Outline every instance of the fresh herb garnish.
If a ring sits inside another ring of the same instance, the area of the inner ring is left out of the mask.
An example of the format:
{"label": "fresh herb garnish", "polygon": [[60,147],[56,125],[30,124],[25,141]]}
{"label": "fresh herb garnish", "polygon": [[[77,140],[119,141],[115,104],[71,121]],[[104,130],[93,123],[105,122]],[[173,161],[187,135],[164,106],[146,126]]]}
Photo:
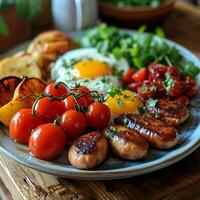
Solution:
{"label": "fresh herb garnish", "polygon": [[124,118],[123,121],[123,125],[126,125],[124,126],[128,125],[129,121],[127,118]]}
{"label": "fresh herb garnish", "polygon": [[123,106],[123,103],[121,99],[116,99],[116,103],[121,107]]}
{"label": "fresh herb garnish", "polygon": [[122,94],[121,90],[113,86],[112,86],[109,91],[108,93],[113,99],[115,96],[116,95],[122,95]]}
{"label": "fresh herb garnish", "polygon": [[138,108],[138,111],[140,115],[146,114],[145,113],[145,108],[146,107],[142,106]]}
{"label": "fresh herb garnish", "polygon": [[148,88],[146,87],[142,87],[141,90],[142,93],[144,93],[148,91]]}
{"label": "fresh herb garnish", "polygon": [[165,76],[165,80],[163,81],[163,85],[167,92],[167,94],[169,94],[174,85],[174,83],[173,79],[172,79],[170,74],[168,73],[166,73]]}
{"label": "fresh herb garnish", "polygon": [[112,126],[111,126],[108,128],[112,131],[116,131],[117,130],[116,127]]}
{"label": "fresh herb garnish", "polygon": [[156,106],[158,102],[158,100],[152,98],[151,97],[148,101],[149,106],[152,107],[156,107]]}

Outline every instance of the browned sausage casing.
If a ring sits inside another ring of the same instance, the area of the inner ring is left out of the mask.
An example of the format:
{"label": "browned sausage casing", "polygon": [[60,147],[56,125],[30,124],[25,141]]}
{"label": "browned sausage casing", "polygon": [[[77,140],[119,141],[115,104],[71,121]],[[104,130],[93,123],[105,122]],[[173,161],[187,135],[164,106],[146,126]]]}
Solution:
{"label": "browned sausage casing", "polygon": [[73,167],[81,169],[90,169],[97,166],[98,165],[103,162],[107,155],[108,151],[108,145],[107,141],[101,132],[97,131],[93,131],[78,138],[70,148],[68,154],[69,161]]}
{"label": "browned sausage casing", "polygon": [[179,135],[177,131],[173,126],[169,125],[168,125],[164,122],[154,118],[145,115],[129,114],[123,114],[121,115],[115,119],[115,123],[118,124],[126,126],[126,127],[136,131],[143,137],[147,140],[149,144],[153,147],[161,149],[168,149],[173,147],[177,144],[179,137]]}
{"label": "browned sausage casing", "polygon": [[140,159],[146,156],[148,149],[148,144],[145,139],[143,139],[136,131],[132,130],[131,130],[123,126],[115,125],[111,125],[113,126],[110,126],[104,130],[104,135],[105,133],[106,138],[108,138],[110,146],[114,154],[124,159],[131,160],[135,160]]}
{"label": "browned sausage casing", "polygon": [[157,114],[161,120],[171,125],[176,126],[182,123],[187,119],[189,115],[189,111],[187,107],[184,105],[179,104],[174,101],[166,100],[158,100],[157,105],[155,106],[151,106],[151,104],[150,100],[147,100],[146,103],[146,107],[148,112],[154,116],[154,118]]}

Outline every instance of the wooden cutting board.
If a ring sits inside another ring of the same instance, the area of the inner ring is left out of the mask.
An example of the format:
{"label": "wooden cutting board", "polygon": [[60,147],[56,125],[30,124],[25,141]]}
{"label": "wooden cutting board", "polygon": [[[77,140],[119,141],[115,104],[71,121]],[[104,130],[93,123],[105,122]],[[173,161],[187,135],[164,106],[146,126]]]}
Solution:
{"label": "wooden cutting board", "polygon": [[[62,199],[79,200],[152,200],[200,200],[200,149],[199,149],[187,158],[174,165],[160,171],[138,177],[128,179],[111,181],[83,181],[64,179],[36,171],[23,166],[11,160],[4,155],[0,153],[0,176],[5,184],[11,192],[12,196],[15,200],[32,199],[30,200],[39,199],[58,200]],[[200,10],[180,1],[177,1],[175,10],[166,22],[165,21],[164,27],[167,34],[167,37],[182,44],[187,47],[195,53],[200,56]]]}

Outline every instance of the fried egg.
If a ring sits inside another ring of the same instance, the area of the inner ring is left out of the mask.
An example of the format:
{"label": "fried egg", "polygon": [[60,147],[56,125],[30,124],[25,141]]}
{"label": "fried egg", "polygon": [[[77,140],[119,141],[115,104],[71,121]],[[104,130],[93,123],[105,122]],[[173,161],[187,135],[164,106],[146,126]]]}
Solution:
{"label": "fried egg", "polygon": [[137,112],[139,107],[143,105],[142,101],[140,99],[137,94],[131,91],[127,90],[120,90],[117,94],[113,96],[109,96],[105,102],[108,107],[109,107],[111,112],[113,116],[116,116],[125,113],[135,113]]}
{"label": "fried egg", "polygon": [[61,57],[57,60],[52,69],[51,74],[53,80],[65,82],[68,86],[73,87],[77,84],[80,84],[86,86],[91,90],[97,91],[101,93],[105,93],[113,86],[120,87],[120,76],[124,73],[129,69],[129,65],[126,59],[116,59],[114,55],[107,53],[102,53],[98,52],[96,48],[86,48],[84,49],[77,49],[66,53]]}

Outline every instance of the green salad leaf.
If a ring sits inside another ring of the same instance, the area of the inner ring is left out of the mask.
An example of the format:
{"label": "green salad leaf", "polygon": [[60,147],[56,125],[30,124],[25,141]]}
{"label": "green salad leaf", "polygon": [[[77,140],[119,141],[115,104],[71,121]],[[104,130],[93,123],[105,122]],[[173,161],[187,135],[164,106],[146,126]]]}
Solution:
{"label": "green salad leaf", "polygon": [[155,32],[157,35],[150,33],[145,32],[147,26],[143,26],[133,35],[128,33],[120,30],[113,26],[109,26],[103,23],[98,26],[94,28],[89,30],[85,36],[79,39],[79,43],[82,48],[95,47],[102,53],[112,53],[117,59],[124,58],[129,62],[130,66],[134,68],[139,69],[146,67],[152,62],[158,62],[163,64],[175,66],[180,69],[182,75],[186,75],[195,78],[200,72],[200,68],[193,63],[184,58],[184,57],[175,46],[170,45],[162,38],[165,36],[164,32],[161,28],[157,28]]}

